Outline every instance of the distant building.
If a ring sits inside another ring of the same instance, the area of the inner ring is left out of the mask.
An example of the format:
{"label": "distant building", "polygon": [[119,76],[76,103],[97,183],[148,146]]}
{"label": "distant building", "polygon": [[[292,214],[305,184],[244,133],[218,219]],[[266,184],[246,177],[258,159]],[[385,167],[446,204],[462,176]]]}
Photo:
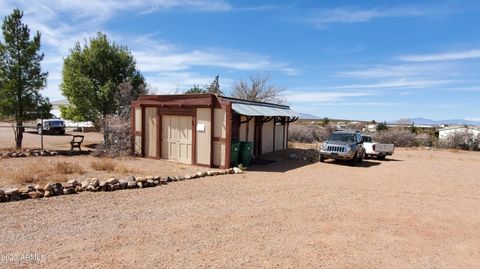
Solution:
{"label": "distant building", "polygon": [[[67,99],[60,99],[62,100],[53,101],[51,102],[52,106],[52,108],[50,112],[51,114],[58,118],[61,118],[61,115],[60,106],[67,106],[70,104]],[[85,131],[85,128],[93,128],[94,126],[93,122],[89,121],[81,122],[77,122],[70,120],[65,120],[64,118],[66,128],[80,128]]]}
{"label": "distant building", "polygon": [[371,132],[376,132],[377,124],[368,124],[367,124],[365,129],[364,127],[364,131]]}
{"label": "distant building", "polygon": [[443,128],[437,131],[439,140],[444,140],[448,138],[450,136],[457,133],[466,133],[471,134],[475,137],[479,136],[480,134],[480,129],[478,128],[466,126],[453,126],[449,127]]}
{"label": "distant building", "polygon": [[61,117],[60,106],[68,106],[69,104],[68,100],[66,99],[63,99],[54,101],[51,102],[52,108],[50,112],[52,114],[58,118],[60,118]]}

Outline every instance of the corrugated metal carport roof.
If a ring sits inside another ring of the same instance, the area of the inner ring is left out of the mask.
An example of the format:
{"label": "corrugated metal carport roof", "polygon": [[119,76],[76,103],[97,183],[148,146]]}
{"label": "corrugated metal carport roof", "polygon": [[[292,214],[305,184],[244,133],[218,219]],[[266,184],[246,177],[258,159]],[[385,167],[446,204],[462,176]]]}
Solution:
{"label": "corrugated metal carport roof", "polygon": [[285,116],[293,118],[300,117],[298,113],[288,108],[283,108],[271,106],[256,105],[252,104],[238,103],[232,103],[232,109],[239,114],[249,116],[265,116],[269,117],[276,116]]}

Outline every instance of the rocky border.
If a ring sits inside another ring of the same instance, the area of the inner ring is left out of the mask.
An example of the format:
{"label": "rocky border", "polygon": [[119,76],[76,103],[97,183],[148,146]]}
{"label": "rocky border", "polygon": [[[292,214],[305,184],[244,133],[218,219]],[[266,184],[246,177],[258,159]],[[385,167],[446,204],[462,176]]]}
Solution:
{"label": "rocky border", "polygon": [[64,195],[75,194],[84,191],[94,192],[107,191],[113,191],[125,189],[131,189],[153,187],[167,184],[170,182],[194,179],[209,176],[215,176],[229,174],[240,174],[244,172],[239,168],[235,167],[230,169],[209,171],[200,171],[192,175],[178,176],[169,176],[165,177],[155,176],[137,177],[133,176],[129,176],[124,179],[118,179],[113,177],[101,182],[98,178],[89,178],[81,181],[81,183],[74,179],[70,180],[66,183],[47,183],[43,188],[39,185],[34,186],[30,185],[19,189],[17,188],[13,188],[5,190],[0,190],[0,202],[9,202],[18,201],[26,199],[33,199],[50,197]]}
{"label": "rocky border", "polygon": [[24,151],[10,151],[2,154],[3,159],[4,158],[15,158],[24,157],[49,156],[55,156],[60,154],[56,151],[53,151],[36,149],[30,150],[28,149]]}

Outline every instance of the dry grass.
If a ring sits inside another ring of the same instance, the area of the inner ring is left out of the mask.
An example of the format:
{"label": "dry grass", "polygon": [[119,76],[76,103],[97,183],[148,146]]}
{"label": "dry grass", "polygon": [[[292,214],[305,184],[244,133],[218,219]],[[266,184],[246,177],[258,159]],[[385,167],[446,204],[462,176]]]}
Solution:
{"label": "dry grass", "polygon": [[130,167],[123,164],[117,164],[114,170],[119,173],[123,174],[127,174],[138,173],[139,171],[140,170],[136,169]]}
{"label": "dry grass", "polygon": [[76,174],[81,174],[85,173],[85,172],[82,167],[79,165],[80,164],[63,161],[59,162],[58,162],[55,167],[55,171],[59,174],[73,174],[78,173]]}
{"label": "dry grass", "polygon": [[12,185],[42,184],[52,181],[66,181],[70,175],[80,175],[85,173],[85,171],[80,164],[63,161],[57,162],[48,160],[47,161],[35,159],[39,161],[34,161],[34,159],[22,159],[21,168],[14,168],[14,169],[1,165],[0,172],[2,178],[3,184]]}
{"label": "dry grass", "polygon": [[116,164],[113,160],[106,158],[101,158],[101,159],[94,161],[90,162],[90,167],[97,171],[108,171],[110,172],[115,171]]}
{"label": "dry grass", "polygon": [[9,182],[15,184],[23,184],[21,185],[30,184],[41,184],[45,183],[49,181],[65,181],[65,173],[59,173],[55,165],[39,165],[36,163],[28,163],[21,169],[16,169],[7,171],[3,171],[4,175],[7,177]]}

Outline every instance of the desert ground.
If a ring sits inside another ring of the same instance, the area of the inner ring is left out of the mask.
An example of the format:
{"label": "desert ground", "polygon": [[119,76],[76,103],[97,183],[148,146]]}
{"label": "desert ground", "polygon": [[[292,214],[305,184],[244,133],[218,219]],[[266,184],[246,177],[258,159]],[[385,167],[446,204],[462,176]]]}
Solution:
{"label": "desert ground", "polygon": [[[286,152],[271,156],[275,164],[251,166],[245,174],[219,176],[176,182],[153,188],[94,193],[84,192],[74,195],[20,201],[0,204],[1,213],[0,230],[0,255],[21,255],[25,253],[43,255],[44,259],[35,263],[14,263],[0,259],[0,267],[29,266],[55,268],[194,268],[217,267],[226,268],[251,267],[284,268],[480,268],[480,153],[426,149],[397,149],[395,154],[384,161],[368,160],[354,168],[342,163],[315,163],[284,158]],[[125,159],[123,164],[141,173],[153,165],[169,171],[174,164],[161,160]],[[16,170],[14,161],[20,166],[21,159],[1,159],[1,166]],[[95,157],[85,156],[73,157],[57,156],[41,158],[70,160],[85,158],[85,164]],[[196,170],[198,167],[185,166],[184,170]]]}

